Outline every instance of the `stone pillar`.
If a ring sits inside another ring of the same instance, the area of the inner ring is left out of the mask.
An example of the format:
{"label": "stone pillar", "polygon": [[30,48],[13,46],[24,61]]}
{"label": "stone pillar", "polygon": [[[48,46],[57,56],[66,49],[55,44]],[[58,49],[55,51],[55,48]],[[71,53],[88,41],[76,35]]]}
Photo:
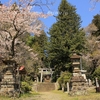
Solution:
{"label": "stone pillar", "polygon": [[67,91],[69,94],[69,82],[67,82]]}
{"label": "stone pillar", "polygon": [[90,88],[92,85],[92,83],[90,79],[88,79],[88,84]]}
{"label": "stone pillar", "polygon": [[38,76],[36,77],[37,79],[36,80],[38,84],[39,80]]}
{"label": "stone pillar", "polygon": [[100,92],[100,88],[97,77],[96,79],[96,92]]}
{"label": "stone pillar", "polygon": [[40,80],[42,84],[43,76],[43,71],[41,71],[41,80]]}
{"label": "stone pillar", "polygon": [[64,84],[62,84],[62,90],[64,93]]}
{"label": "stone pillar", "polygon": [[98,88],[99,87],[98,80],[96,77],[96,87]]}

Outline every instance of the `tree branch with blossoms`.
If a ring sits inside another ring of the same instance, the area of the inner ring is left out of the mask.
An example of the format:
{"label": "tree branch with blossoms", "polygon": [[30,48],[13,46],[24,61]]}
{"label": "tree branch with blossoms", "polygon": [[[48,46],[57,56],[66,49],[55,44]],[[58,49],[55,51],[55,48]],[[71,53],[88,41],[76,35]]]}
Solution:
{"label": "tree branch with blossoms", "polygon": [[[24,34],[30,33],[36,35],[40,35],[41,33],[41,29],[43,29],[43,24],[40,20],[39,22],[39,18],[45,18],[49,16],[49,15],[42,13],[44,12],[39,13],[35,11],[34,12],[33,6],[37,4],[39,4],[39,2],[37,3],[36,4],[35,0],[17,0],[17,2],[15,3],[11,2],[14,0],[11,0],[5,5],[6,4],[0,5],[0,17],[1,15],[0,20],[0,45],[1,43],[0,48],[3,55],[4,53],[4,57],[6,57],[10,59],[15,57],[16,53],[15,51],[16,45],[17,42],[19,37]],[[42,6],[41,1],[39,6],[43,7]],[[42,0],[38,0],[40,1]]]}

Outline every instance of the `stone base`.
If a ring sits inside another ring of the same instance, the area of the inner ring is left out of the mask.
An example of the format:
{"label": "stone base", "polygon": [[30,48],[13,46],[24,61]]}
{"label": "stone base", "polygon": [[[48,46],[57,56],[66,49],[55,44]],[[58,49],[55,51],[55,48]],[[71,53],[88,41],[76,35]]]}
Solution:
{"label": "stone base", "polygon": [[83,95],[87,95],[88,94],[86,90],[82,91],[70,91],[69,94],[71,96],[76,96]]}
{"label": "stone base", "polygon": [[87,93],[87,85],[86,81],[83,76],[79,75],[77,76],[73,76],[71,80],[71,90],[69,94],[70,96],[79,95],[86,95]]}
{"label": "stone base", "polygon": [[0,95],[11,97],[19,97],[20,96],[20,92],[18,91],[13,90],[11,91],[0,91]]}

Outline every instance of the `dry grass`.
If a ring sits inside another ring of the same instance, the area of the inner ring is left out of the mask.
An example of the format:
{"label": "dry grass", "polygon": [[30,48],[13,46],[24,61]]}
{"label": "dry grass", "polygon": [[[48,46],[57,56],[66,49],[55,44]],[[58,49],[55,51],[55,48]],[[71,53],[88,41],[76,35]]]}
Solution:
{"label": "dry grass", "polygon": [[68,93],[63,93],[62,91],[54,92],[56,93],[60,95],[61,95],[62,99],[60,100],[100,100],[100,93],[96,93],[96,92],[95,88],[89,88],[88,90],[88,94],[87,95],[79,96],[72,96],[72,97],[67,94]]}

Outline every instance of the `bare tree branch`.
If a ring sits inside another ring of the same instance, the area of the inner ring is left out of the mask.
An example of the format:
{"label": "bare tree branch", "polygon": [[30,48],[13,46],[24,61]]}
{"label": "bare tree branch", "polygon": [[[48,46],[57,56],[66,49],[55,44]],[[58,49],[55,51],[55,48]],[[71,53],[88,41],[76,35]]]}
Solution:
{"label": "bare tree branch", "polygon": [[100,0],[90,0],[90,2],[92,6],[93,7],[89,10],[91,10],[95,9],[96,5],[96,4],[100,2]]}

